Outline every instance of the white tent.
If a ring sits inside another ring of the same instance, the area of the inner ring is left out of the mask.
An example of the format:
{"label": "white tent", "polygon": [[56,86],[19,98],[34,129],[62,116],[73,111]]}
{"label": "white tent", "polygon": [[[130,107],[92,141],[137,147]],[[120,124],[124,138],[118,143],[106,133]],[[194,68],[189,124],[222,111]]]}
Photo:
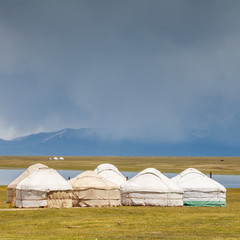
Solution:
{"label": "white tent", "polygon": [[134,177],[121,186],[122,196],[122,205],[129,205],[158,206],[183,206],[183,191],[181,187],[177,184],[173,182],[159,171],[153,168],[148,168],[139,173]]}
{"label": "white tent", "polygon": [[18,184],[16,188],[16,196],[15,207],[48,207],[52,208],[52,207],[56,208],[65,207],[72,207],[72,187],[56,170],[52,169],[40,169],[33,172]]}
{"label": "white tent", "polygon": [[115,184],[111,182],[106,180],[99,175],[91,171],[86,171],[73,178],[69,180],[73,188],[73,206],[82,207],[90,206],[91,207],[114,206],[118,206],[122,204],[120,198],[121,196],[119,187]]}
{"label": "white tent", "polygon": [[226,206],[226,191],[225,187],[220,184],[199,171],[193,168],[188,168],[175,177],[171,179],[173,181],[181,185],[184,191],[184,205],[187,206]]}
{"label": "white tent", "polygon": [[64,160],[64,158],[63,157],[59,157],[59,160]]}
{"label": "white tent", "polygon": [[10,203],[14,195],[14,193],[18,184],[24,179],[31,173],[39,169],[47,169],[49,168],[45,165],[38,163],[33,165],[32,165],[26,169],[23,173],[8,185],[7,190],[7,203]]}
{"label": "white tent", "polygon": [[111,164],[106,163],[98,166],[94,171],[96,173],[103,177],[105,179],[114,183],[119,186],[122,184],[124,184],[126,181],[126,179],[122,174],[115,166]]}

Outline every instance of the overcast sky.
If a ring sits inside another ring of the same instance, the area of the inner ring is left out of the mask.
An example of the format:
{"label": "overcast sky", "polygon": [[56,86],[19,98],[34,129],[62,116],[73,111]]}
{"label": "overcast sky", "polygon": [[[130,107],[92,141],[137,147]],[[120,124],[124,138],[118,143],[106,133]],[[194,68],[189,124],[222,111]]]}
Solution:
{"label": "overcast sky", "polygon": [[27,0],[0,0],[0,138],[7,139],[41,131],[50,131],[65,128],[79,128],[86,127],[103,129],[114,138],[133,138],[150,141],[178,142],[201,138],[228,144],[240,144],[240,124],[240,0],[234,0],[106,0]]}

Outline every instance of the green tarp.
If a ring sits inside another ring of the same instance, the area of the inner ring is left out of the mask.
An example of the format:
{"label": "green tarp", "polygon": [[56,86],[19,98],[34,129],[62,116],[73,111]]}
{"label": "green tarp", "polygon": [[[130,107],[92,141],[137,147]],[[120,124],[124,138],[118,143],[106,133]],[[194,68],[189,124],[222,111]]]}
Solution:
{"label": "green tarp", "polygon": [[184,201],[184,206],[200,207],[224,207],[226,206],[226,202],[224,201]]}

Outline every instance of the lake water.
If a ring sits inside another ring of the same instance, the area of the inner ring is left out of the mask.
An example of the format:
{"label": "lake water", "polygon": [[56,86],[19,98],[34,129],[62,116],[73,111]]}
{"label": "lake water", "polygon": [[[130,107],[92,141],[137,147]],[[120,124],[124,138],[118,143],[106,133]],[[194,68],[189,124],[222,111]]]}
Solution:
{"label": "lake water", "polygon": [[[215,175],[213,174],[212,178],[227,188],[240,188],[240,175]],[[8,169],[0,169],[0,185],[7,185],[15,179],[21,174],[26,170],[24,169],[16,169],[12,170]],[[57,170],[59,173],[61,175],[67,180],[69,177],[72,178],[84,171],[72,170]],[[122,172],[123,175],[129,179],[130,179],[138,173],[136,172]],[[171,178],[177,175],[177,173],[162,173],[167,177]]]}

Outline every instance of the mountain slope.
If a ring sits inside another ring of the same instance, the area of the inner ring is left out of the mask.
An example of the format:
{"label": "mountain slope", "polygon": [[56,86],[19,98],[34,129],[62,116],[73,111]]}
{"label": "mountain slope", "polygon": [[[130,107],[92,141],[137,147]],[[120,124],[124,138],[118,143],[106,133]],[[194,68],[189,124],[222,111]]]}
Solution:
{"label": "mountain slope", "polygon": [[36,134],[33,134],[8,141],[0,139],[0,155],[49,155],[78,156],[76,155],[83,156],[239,156],[240,148],[236,147],[225,146],[220,144],[213,144],[203,139],[180,143],[153,143],[145,142],[145,143],[137,141],[124,139],[120,140],[113,140],[109,138],[103,138],[102,134],[99,130],[86,128],[74,129],[67,128],[59,131],[51,132],[44,132]]}

